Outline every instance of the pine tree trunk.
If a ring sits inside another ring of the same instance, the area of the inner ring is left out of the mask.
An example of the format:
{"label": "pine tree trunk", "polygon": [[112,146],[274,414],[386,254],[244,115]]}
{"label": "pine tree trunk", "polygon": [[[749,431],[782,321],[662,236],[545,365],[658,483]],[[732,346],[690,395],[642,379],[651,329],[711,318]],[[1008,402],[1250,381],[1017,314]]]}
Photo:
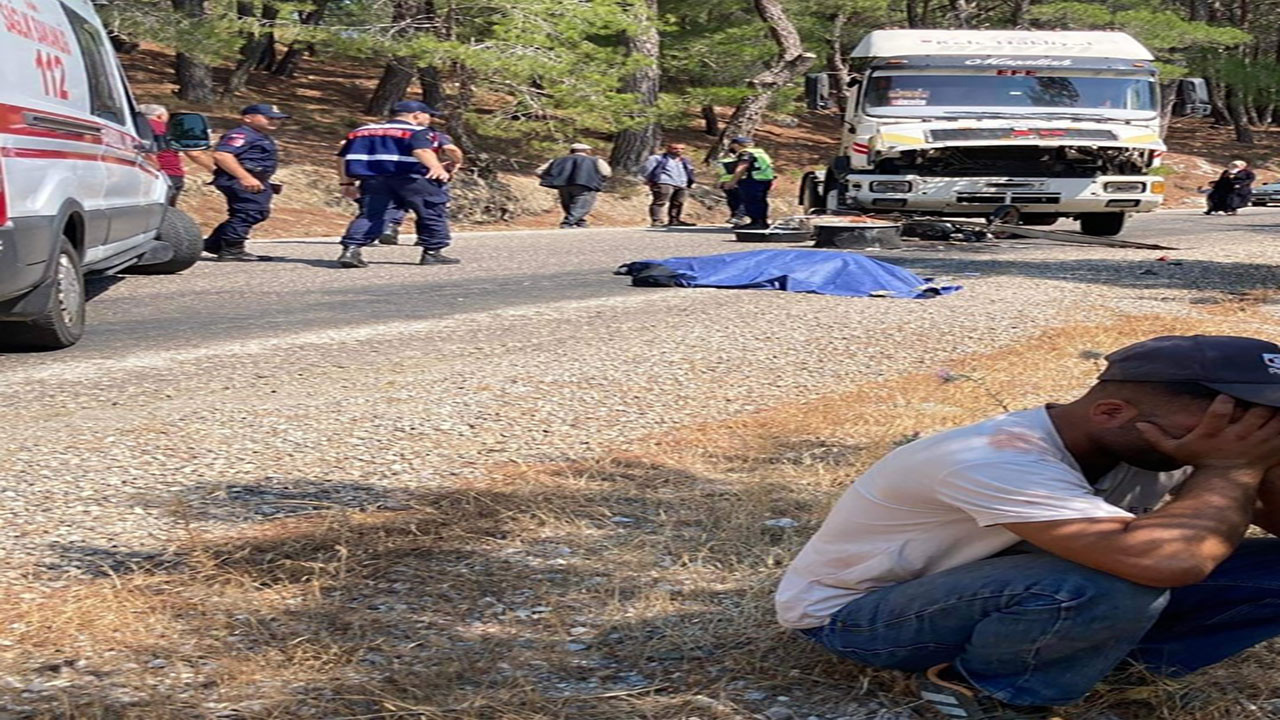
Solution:
{"label": "pine tree trunk", "polygon": [[843,12],[837,14],[833,20],[828,58],[828,69],[831,74],[834,96],[838,110],[843,113],[847,107],[849,96],[849,89],[848,85],[850,76],[848,63],[844,46],[844,38],[847,15]]}
{"label": "pine tree trunk", "polygon": [[[270,72],[275,76],[290,78],[295,76],[302,59],[309,47],[314,54],[314,46],[307,43],[296,41],[289,45],[286,51],[274,65]],[[300,24],[304,26],[321,26],[329,0],[320,0],[312,9],[303,13],[300,18]]]}
{"label": "pine tree trunk", "polygon": [[1221,82],[1211,79],[1207,79],[1207,86],[1209,91],[1211,110],[1212,123],[1220,126],[1232,124],[1225,100],[1224,86]]}
{"label": "pine tree trunk", "polygon": [[1252,129],[1248,122],[1244,101],[1240,92],[1233,88],[1228,88],[1226,92],[1228,112],[1235,131],[1235,138],[1238,143],[1251,146],[1255,143]]}
{"label": "pine tree trunk", "polygon": [[719,119],[714,106],[709,104],[702,106],[700,110],[704,125],[704,134],[711,136],[718,136],[720,129]]}
{"label": "pine tree trunk", "polygon": [[306,51],[305,47],[293,42],[288,48],[284,54],[275,65],[271,72],[274,76],[286,78],[292,78],[296,75]]}
{"label": "pine tree trunk", "polygon": [[422,101],[435,108],[440,108],[445,104],[446,100],[441,74],[438,68],[434,66],[423,66],[418,69],[418,78],[422,91]]}
{"label": "pine tree trunk", "polygon": [[[624,85],[624,90],[635,95],[645,109],[656,108],[660,88],[661,74],[659,66],[660,50],[660,35],[657,27],[658,7],[657,0],[637,0],[636,11],[641,17],[636,29],[626,37],[629,56],[644,58],[645,63],[628,78]],[[615,136],[609,162],[618,175],[633,175],[639,172],[645,161],[655,150],[661,139],[661,128],[657,123],[649,121],[637,128],[620,130]]]}
{"label": "pine tree trunk", "polygon": [[[178,98],[191,103],[209,104],[215,100],[212,74],[209,65],[189,53],[178,52],[175,57],[175,74],[178,87],[176,94]],[[202,20],[206,15],[205,0],[172,0],[172,6],[177,14],[187,19]]]}
{"label": "pine tree trunk", "polygon": [[908,27],[913,29],[923,27],[922,15],[920,11],[919,0],[905,0],[905,8]]}
{"label": "pine tree trunk", "polygon": [[751,135],[759,124],[776,91],[792,82],[806,71],[816,59],[812,53],[805,52],[798,33],[786,12],[780,0],[754,0],[757,12],[768,27],[772,38],[778,47],[778,53],[771,66],[747,82],[753,92],[739,104],[717,142],[706,155],[705,162],[710,163],[726,153],[730,139],[740,135]]}
{"label": "pine tree trunk", "polygon": [[414,78],[414,73],[412,69],[412,59],[407,57],[397,57],[391,59],[386,65],[378,84],[365,107],[366,114],[381,116],[387,115],[393,105],[403,99]]}
{"label": "pine tree trunk", "polygon": [[972,0],[950,0],[950,6],[949,19],[952,27],[962,29],[966,29],[971,28],[976,18],[976,9],[972,3]]}
{"label": "pine tree trunk", "polygon": [[243,1],[237,3],[238,13],[245,19],[256,19],[261,29],[255,34],[249,35],[241,48],[239,60],[228,77],[221,96],[224,99],[230,99],[244,90],[253,70],[260,64],[263,54],[274,41],[274,35],[268,30],[279,17],[279,9],[276,5],[264,4],[260,17],[255,18],[253,4]]}

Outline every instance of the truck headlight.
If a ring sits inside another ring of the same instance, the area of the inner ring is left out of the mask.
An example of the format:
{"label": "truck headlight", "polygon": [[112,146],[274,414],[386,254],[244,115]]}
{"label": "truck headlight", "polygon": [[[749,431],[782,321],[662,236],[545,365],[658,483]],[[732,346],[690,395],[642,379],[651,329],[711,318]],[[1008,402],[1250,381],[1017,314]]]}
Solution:
{"label": "truck headlight", "polygon": [[1146,189],[1146,184],[1142,182],[1108,182],[1104,184],[1104,192],[1110,194],[1138,194],[1143,193]]}
{"label": "truck headlight", "polygon": [[907,193],[911,191],[913,185],[908,181],[875,181],[870,183],[870,191],[873,193]]}

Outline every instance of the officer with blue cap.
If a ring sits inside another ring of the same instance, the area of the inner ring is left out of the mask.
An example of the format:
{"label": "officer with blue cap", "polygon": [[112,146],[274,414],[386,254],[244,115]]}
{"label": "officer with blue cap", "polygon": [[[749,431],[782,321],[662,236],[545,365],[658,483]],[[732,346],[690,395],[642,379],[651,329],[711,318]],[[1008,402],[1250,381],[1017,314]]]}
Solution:
{"label": "officer with blue cap", "polygon": [[268,133],[279,128],[280,120],[291,117],[271,104],[254,104],[241,109],[242,124],[223,135],[214,149],[213,157],[216,167],[212,184],[227,198],[228,216],[204,241],[204,249],[218,260],[236,262],[268,260],[272,258],[250,253],[245,249],[252,227],[268,219],[272,199],[279,186],[273,186],[269,181],[278,168],[278,150],[275,141]]}
{"label": "officer with blue cap", "polygon": [[339,173],[344,196],[361,200],[361,213],[350,225],[341,240],[343,248],[337,262],[343,268],[363,268],[369,266],[362,256],[362,249],[378,240],[386,227],[388,213],[398,206],[412,211],[416,217],[417,245],[422,247],[419,265],[458,264],[460,260],[443,254],[442,250],[450,244],[448,220],[449,182],[462,163],[462,153],[449,137],[430,128],[432,117],[438,113],[424,102],[402,101],[393,106],[390,120],[360,127],[350,133],[338,153],[342,160]]}

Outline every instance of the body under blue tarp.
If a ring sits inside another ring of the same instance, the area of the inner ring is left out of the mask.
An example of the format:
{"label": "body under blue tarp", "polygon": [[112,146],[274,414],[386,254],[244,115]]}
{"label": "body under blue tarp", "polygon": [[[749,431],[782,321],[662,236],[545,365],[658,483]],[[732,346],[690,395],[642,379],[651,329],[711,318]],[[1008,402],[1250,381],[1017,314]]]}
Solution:
{"label": "body under blue tarp", "polygon": [[962,286],[938,286],[902,268],[855,253],[812,249],[765,249],[717,255],[646,260],[629,263],[619,268],[616,274],[631,275],[634,285],[699,288],[764,289],[854,297],[870,296],[921,299],[956,292]]}

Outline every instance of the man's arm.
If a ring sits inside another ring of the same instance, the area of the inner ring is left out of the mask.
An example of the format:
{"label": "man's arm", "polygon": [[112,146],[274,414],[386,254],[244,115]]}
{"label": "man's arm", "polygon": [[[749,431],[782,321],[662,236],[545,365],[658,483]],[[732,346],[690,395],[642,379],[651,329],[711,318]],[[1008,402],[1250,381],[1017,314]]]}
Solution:
{"label": "man's arm", "polygon": [[738,163],[730,180],[723,184],[726,189],[732,189],[736,187],[739,182],[747,173],[750,167],[750,161],[745,160]]}
{"label": "man's arm", "polygon": [[440,148],[445,157],[445,161],[451,176],[457,174],[463,166],[464,160],[464,154],[460,147],[451,143],[447,143]]}
{"label": "man's arm", "polygon": [[264,191],[265,187],[263,183],[253,176],[243,167],[234,154],[223,151],[214,151],[213,160],[219,168],[236,178],[245,190],[255,193]]}
{"label": "man's arm", "polygon": [[1141,584],[1156,587],[1176,587],[1198,583],[1234,551],[1252,521],[1264,473],[1280,461],[1280,418],[1272,408],[1254,407],[1236,422],[1231,422],[1235,401],[1221,395],[1213,404],[1197,428],[1183,438],[1174,439],[1153,425],[1139,422],[1138,429],[1155,448],[1174,459],[1196,468],[1174,499],[1156,511],[1139,518],[1086,519],[1003,524],[1009,531],[1062,558]]}
{"label": "man's arm", "polygon": [[208,151],[202,150],[195,150],[191,151],[181,151],[184,156],[198,166],[210,172],[214,171],[216,167],[214,160]]}
{"label": "man's arm", "polygon": [[648,180],[650,175],[656,168],[659,161],[657,156],[652,156],[646,160],[639,173],[640,177],[646,181],[650,185],[655,184]]}
{"label": "man's arm", "polygon": [[1268,471],[1259,487],[1258,494],[1258,504],[1254,512],[1253,524],[1280,538],[1280,467],[1274,467]]}
{"label": "man's arm", "polygon": [[434,151],[427,148],[419,148],[412,151],[414,157],[425,166],[428,170],[426,177],[433,180],[440,180],[447,181],[450,177],[450,173],[445,168]]}
{"label": "man's arm", "polygon": [[596,158],[597,168],[601,175],[607,179],[612,177],[612,169],[608,162],[602,158]]}
{"label": "man's arm", "polygon": [[355,180],[346,174],[346,162],[344,157],[338,156],[336,163],[337,175],[340,188],[340,192],[343,197],[353,200],[359,198],[360,192],[355,184]]}

